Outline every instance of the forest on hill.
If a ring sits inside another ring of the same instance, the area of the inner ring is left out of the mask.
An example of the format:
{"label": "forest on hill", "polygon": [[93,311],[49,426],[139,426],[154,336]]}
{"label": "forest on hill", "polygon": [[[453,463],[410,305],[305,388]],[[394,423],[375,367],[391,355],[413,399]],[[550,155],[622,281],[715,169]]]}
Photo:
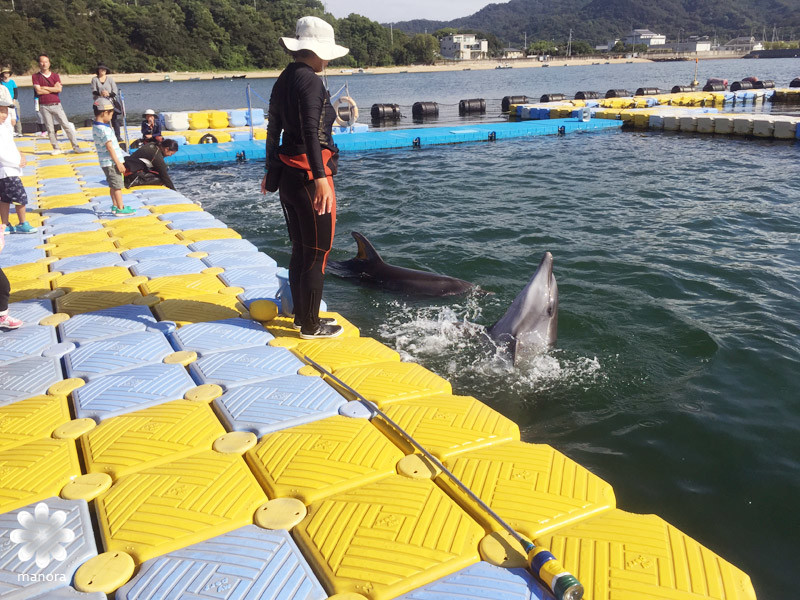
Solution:
{"label": "forest on hill", "polygon": [[337,42],[350,48],[350,54],[335,64],[345,66],[368,66],[431,63],[438,49],[438,41],[432,35],[392,32],[378,23],[355,14],[340,20],[325,12],[320,0],[0,0],[0,39],[5,40],[0,49],[0,62],[10,65],[16,75],[36,70],[36,56],[47,52],[55,70],[64,73],[90,73],[101,60],[116,72],[144,72],[269,69],[282,68],[290,60],[278,43],[280,37],[294,34],[296,19],[310,14],[324,18],[335,27]]}
{"label": "forest on hill", "polygon": [[585,40],[593,45],[624,36],[635,28],[645,28],[666,35],[668,40],[685,39],[691,35],[715,37],[722,43],[734,37],[753,36],[760,40],[797,40],[800,35],[800,9],[796,0],[511,0],[505,3],[491,4],[472,15],[448,21],[412,20],[394,24],[394,28],[412,33],[431,32],[445,28],[470,29],[484,31],[495,35],[507,45],[522,46],[524,40],[565,41],[571,29],[573,39]]}
{"label": "forest on hill", "polygon": [[457,31],[489,39],[489,56],[500,56],[504,46],[521,46],[525,39],[533,52],[554,53],[556,44],[562,49],[571,29],[573,54],[593,53],[593,45],[628,33],[631,28],[647,27],[672,39],[694,35],[714,35],[722,42],[739,35],[796,40],[800,33],[800,10],[796,9],[797,0],[517,0],[489,5],[473,15],[448,22],[417,20],[394,25],[393,29],[354,13],[340,20],[325,12],[321,0],[0,0],[0,40],[0,62],[11,65],[15,75],[36,71],[36,56],[43,52],[50,56],[54,69],[63,73],[90,73],[100,61],[116,72],[233,71],[282,68],[290,60],[278,43],[279,37],[293,34],[296,20],[303,15],[317,15],[333,25],[338,43],[350,48],[350,54],[334,62],[332,66],[359,67],[434,63],[438,55],[440,36]]}

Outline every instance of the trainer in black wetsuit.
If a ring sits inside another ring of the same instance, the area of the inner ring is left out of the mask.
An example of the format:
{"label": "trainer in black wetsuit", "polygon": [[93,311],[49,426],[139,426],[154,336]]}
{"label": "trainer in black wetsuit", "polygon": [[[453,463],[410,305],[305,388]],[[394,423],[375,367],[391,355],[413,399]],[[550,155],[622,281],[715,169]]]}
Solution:
{"label": "trainer in black wetsuit", "polygon": [[176,141],[167,138],[157,142],[149,142],[142,145],[131,155],[125,158],[124,162],[126,169],[124,180],[126,188],[142,185],[163,185],[174,190],[175,186],[168,174],[167,166],[164,159],[176,153],[180,147]]}
{"label": "trainer in black wetsuit", "polygon": [[332,126],[336,117],[329,94],[317,73],[322,71],[329,60],[345,55],[348,50],[334,44],[332,27],[317,17],[304,17],[297,22],[297,36],[280,40],[296,59],[281,74],[273,88],[270,100],[267,145],[267,172],[262,183],[262,191],[279,191],[292,247],[289,269],[289,280],[295,312],[295,328],[300,328],[300,336],[305,339],[336,337],[344,330],[332,320],[319,318],[326,261],[332,246],[335,228],[336,200],[332,176],[337,172],[338,151],[332,139]]}

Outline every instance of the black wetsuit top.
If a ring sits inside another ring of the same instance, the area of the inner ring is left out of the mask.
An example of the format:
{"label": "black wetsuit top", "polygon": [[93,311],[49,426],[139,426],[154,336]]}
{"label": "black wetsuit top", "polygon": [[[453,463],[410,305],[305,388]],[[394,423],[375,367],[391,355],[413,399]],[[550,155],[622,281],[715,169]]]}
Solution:
{"label": "black wetsuit top", "polygon": [[147,165],[138,159],[141,158],[147,159],[152,165],[152,171],[157,172],[162,184],[167,187],[174,190],[175,187],[168,174],[167,167],[162,153],[158,145],[154,143],[145,143],[130,156],[126,158],[125,162],[127,167],[133,172],[144,170],[151,170]]}
{"label": "black wetsuit top", "polygon": [[276,161],[279,161],[278,154],[293,156],[306,154],[314,180],[326,176],[321,150],[328,149],[334,154],[327,165],[334,175],[337,171],[338,150],[334,144],[331,132],[336,115],[330,101],[330,96],[321,79],[310,66],[301,62],[294,62],[287,66],[281,74],[273,87],[270,99],[266,158],[267,168]]}

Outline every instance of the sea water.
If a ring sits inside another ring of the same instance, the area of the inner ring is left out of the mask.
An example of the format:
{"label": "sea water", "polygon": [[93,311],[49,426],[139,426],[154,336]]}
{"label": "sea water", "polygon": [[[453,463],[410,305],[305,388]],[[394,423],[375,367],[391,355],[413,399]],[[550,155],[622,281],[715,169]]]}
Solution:
{"label": "sea water", "polygon": [[[328,276],[324,295],[329,306],[351,320],[365,336],[372,336],[451,381],[456,394],[472,395],[519,423],[525,441],[551,444],[613,485],[621,508],[635,512],[656,513],[752,575],[759,598],[787,598],[798,533],[797,500],[800,489],[800,221],[798,148],[795,144],[692,135],[617,132],[342,155],[337,179],[338,223],[332,258],[343,260],[356,254],[350,231],[362,232],[390,264],[445,273],[477,283],[483,292],[460,298],[434,299],[407,298]],[[290,250],[277,197],[258,194],[262,164],[174,169],[177,187],[286,266]],[[553,252],[560,295],[558,346],[517,368],[484,337],[485,328],[499,318],[535,270],[544,251]]]}
{"label": "sea water", "polygon": [[[620,509],[658,514],[751,575],[760,600],[794,598],[800,522],[796,505],[800,490],[800,147],[793,142],[637,131],[531,138],[482,143],[342,155],[337,179],[338,223],[332,258],[345,260],[356,253],[351,230],[366,235],[388,263],[448,274],[477,283],[482,291],[469,296],[444,299],[407,298],[328,276],[324,296],[330,308],[340,312],[361,330],[451,381],[456,394],[473,395],[518,423],[525,441],[551,444],[613,485]],[[691,81],[694,63],[664,63],[348,77],[350,92],[364,109],[374,102],[456,101],[463,98],[653,86],[665,88]],[[172,168],[177,187],[286,266],[290,250],[277,197],[258,194],[262,163]],[[556,347],[516,368],[485,338],[485,328],[499,318],[531,276],[545,251],[553,252],[560,295],[559,338]],[[169,110],[241,106],[243,82],[214,82],[134,85],[136,107]],[[701,61],[699,79],[715,76],[736,80],[752,74],[785,85],[800,73],[797,60]],[[267,99],[272,80],[256,80],[253,84]],[[329,77],[332,90],[346,80]]]}

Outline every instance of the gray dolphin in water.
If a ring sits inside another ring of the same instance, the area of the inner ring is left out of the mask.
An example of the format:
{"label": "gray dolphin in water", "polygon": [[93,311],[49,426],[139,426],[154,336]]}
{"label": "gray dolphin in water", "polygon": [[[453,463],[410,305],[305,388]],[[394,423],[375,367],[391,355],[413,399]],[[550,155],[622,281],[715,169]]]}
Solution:
{"label": "gray dolphin in water", "polygon": [[558,306],[558,292],[557,285],[553,272],[553,255],[549,252],[545,252],[540,264],[529,282],[512,303],[503,317],[488,329],[488,333],[496,342],[509,348],[516,364],[522,356],[544,351],[556,343],[557,336]]}
{"label": "gray dolphin in water", "polygon": [[385,263],[367,238],[354,230],[351,234],[359,247],[356,257],[346,261],[328,261],[328,270],[333,274],[345,278],[357,279],[361,282],[404,294],[434,296],[448,296],[462,294],[475,289],[475,285],[463,280],[429,272],[395,266]]}

